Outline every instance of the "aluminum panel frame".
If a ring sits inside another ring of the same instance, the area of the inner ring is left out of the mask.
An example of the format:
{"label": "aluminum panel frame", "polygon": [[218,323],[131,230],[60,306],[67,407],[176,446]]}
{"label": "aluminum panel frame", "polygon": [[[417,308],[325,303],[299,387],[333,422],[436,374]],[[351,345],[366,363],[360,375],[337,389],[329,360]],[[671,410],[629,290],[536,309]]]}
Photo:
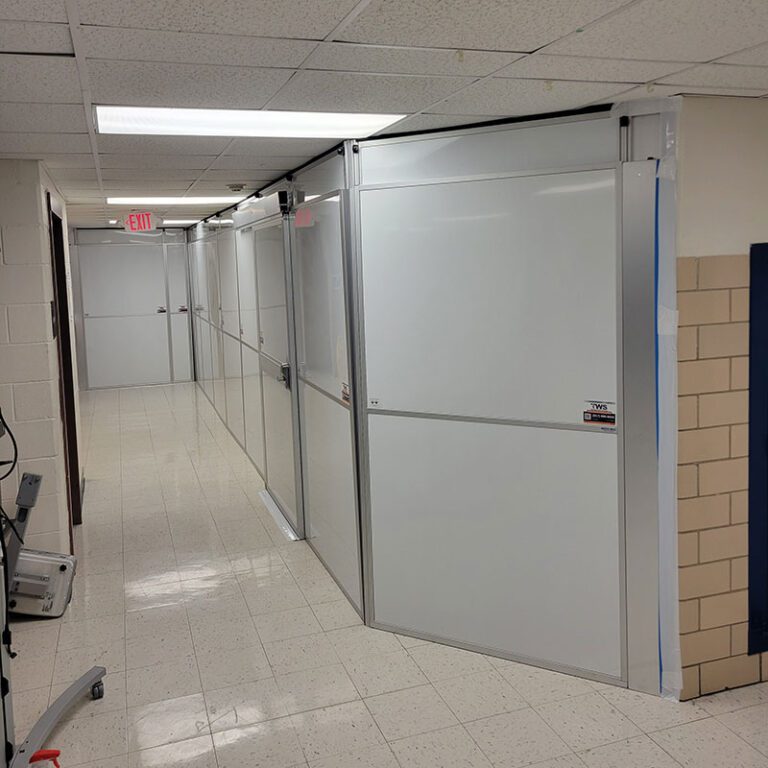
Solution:
{"label": "aluminum panel frame", "polygon": [[[614,167],[617,173],[617,277],[619,366],[618,377],[620,422],[619,426],[620,552],[622,587],[622,680],[552,665],[547,667],[651,693],[659,693],[658,624],[658,566],[658,516],[655,501],[647,502],[647,483],[657,488],[657,468],[654,435],[653,452],[644,425],[651,403],[655,414],[656,382],[648,386],[649,355],[655,354],[654,284],[648,282],[648,238],[653,239],[653,226],[648,227],[648,206],[655,207],[655,193],[649,195],[648,185],[639,185],[626,175],[633,166],[625,155]],[[365,354],[365,334],[360,213],[361,167],[357,141],[344,143],[349,157],[347,183],[350,188],[349,231],[350,248],[351,368],[354,419],[357,433],[356,452],[359,493],[363,570],[364,619],[367,625],[442,643],[446,640],[382,624],[376,620],[372,568],[370,465]],[[495,126],[490,130],[508,130],[518,127],[606,118],[601,116],[535,121],[518,126]],[[363,141],[367,145],[430,139],[429,135]],[[640,386],[634,376],[637,370],[645,368],[645,386]],[[473,651],[488,652],[484,649],[465,644],[449,643]],[[645,327],[637,328],[637,310],[643,312]],[[459,129],[437,135],[463,135],[469,131]],[[529,659],[503,654],[505,658],[531,663]],[[530,171],[503,175],[533,175]],[[621,149],[622,138],[617,130],[617,141]],[[627,451],[627,444],[640,440]],[[402,186],[395,183],[374,186]],[[639,286],[631,285],[639,279]]]}

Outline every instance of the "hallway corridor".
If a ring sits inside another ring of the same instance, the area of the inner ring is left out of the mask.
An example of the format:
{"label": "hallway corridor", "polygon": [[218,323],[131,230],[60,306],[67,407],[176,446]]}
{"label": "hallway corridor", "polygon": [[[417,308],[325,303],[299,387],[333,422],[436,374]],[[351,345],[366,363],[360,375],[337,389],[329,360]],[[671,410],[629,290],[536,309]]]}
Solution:
{"label": "hallway corridor", "polygon": [[287,541],[260,499],[262,480],[195,384],[86,392],[82,415],[87,484],[83,526],[76,530],[77,575],[72,603],[62,620],[16,622],[13,685],[18,734],[24,733],[52,698],[93,663],[108,667],[104,700],[83,702],[53,734],[50,744],[62,750],[62,768],[353,768],[515,768],[532,764],[542,768],[656,768],[733,766],[768,768],[768,682],[682,704],[365,627],[306,543]]}

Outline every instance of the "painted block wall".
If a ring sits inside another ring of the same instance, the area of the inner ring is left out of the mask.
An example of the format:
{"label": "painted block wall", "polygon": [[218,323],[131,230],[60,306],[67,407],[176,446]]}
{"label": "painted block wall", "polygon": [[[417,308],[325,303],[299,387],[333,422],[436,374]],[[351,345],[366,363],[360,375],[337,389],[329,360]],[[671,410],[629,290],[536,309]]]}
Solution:
{"label": "painted block wall", "polygon": [[[44,195],[47,179],[38,162],[27,160],[0,160],[0,406],[18,441],[20,460],[18,470],[2,483],[0,491],[4,508],[12,515],[20,473],[27,471],[42,474],[44,478],[40,497],[29,525],[26,541],[30,547],[63,552],[70,552],[69,519],[65,487],[65,470],[58,387],[58,362],[55,342],[52,337],[51,306],[53,291],[50,250]],[[0,439],[0,458],[11,458],[10,442],[7,437]]]}
{"label": "painted block wall", "polygon": [[678,180],[678,419],[678,524],[681,652],[684,682],[683,699],[768,680],[768,654],[747,656],[748,479],[749,244],[768,240],[768,105],[752,99],[714,98],[687,98],[683,100],[680,124]]}

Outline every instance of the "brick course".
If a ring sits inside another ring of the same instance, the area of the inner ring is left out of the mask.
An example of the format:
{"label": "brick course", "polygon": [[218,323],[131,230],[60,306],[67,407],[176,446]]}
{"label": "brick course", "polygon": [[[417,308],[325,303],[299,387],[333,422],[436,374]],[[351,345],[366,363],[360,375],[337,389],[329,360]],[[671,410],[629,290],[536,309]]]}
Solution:
{"label": "brick course", "polygon": [[684,687],[681,697],[685,699],[768,679],[768,655],[746,655],[748,509],[748,355],[749,259],[745,254],[678,259],[678,289],[679,327],[678,343],[679,389],[678,504],[681,647]]}

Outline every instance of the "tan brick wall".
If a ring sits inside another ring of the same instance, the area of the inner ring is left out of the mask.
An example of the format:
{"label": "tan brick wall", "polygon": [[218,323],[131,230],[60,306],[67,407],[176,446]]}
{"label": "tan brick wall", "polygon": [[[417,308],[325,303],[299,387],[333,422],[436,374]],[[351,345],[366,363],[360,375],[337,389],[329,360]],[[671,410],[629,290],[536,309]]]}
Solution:
{"label": "tan brick wall", "polygon": [[746,656],[748,521],[747,509],[748,465],[748,313],[749,257],[745,255],[681,258],[678,262],[679,333],[678,338],[679,394],[678,499],[680,619],[681,648],[684,677],[683,699],[768,679],[768,655],[758,656]]}

